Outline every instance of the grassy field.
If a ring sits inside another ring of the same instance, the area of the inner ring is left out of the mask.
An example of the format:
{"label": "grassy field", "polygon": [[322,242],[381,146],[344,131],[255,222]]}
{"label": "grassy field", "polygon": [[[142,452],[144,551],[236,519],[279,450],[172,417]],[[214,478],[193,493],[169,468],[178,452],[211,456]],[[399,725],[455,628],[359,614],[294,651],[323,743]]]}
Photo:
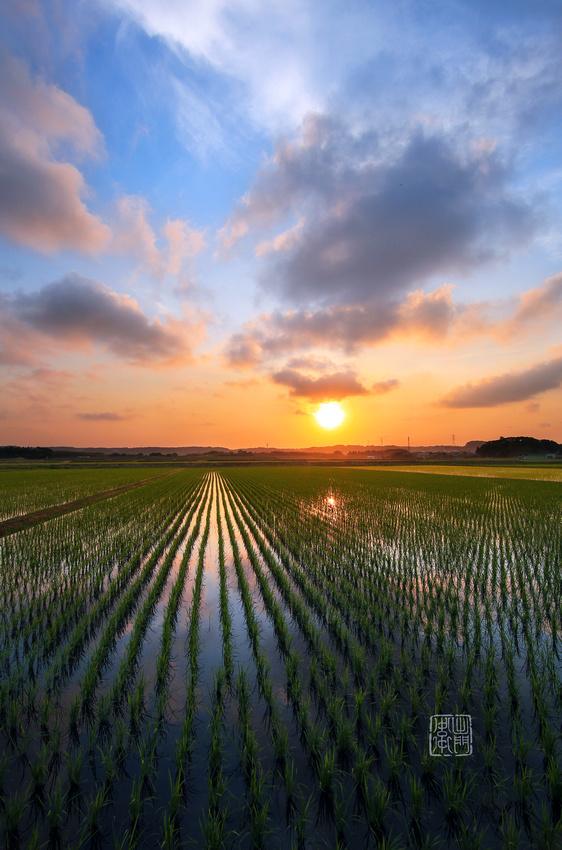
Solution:
{"label": "grassy field", "polygon": [[[562,465],[533,465],[529,466],[511,465],[506,466],[496,465],[487,465],[483,463],[464,465],[447,464],[442,465],[432,464],[400,465],[392,466],[392,471],[398,471],[427,474],[462,476],[485,478],[504,478],[524,481],[529,480],[549,481],[562,482]],[[369,469],[380,472],[386,471],[388,467],[374,465],[367,467],[355,467],[359,469]]]}
{"label": "grassy field", "polygon": [[[560,714],[562,708],[561,623],[561,496],[556,482],[421,474],[412,470],[313,468],[186,469],[0,540],[0,771],[2,836],[7,847],[162,848],[185,847],[326,848],[552,848],[560,846],[562,790]],[[121,483],[121,468],[98,484],[102,490]],[[33,477],[22,480],[21,503],[34,488]]]}

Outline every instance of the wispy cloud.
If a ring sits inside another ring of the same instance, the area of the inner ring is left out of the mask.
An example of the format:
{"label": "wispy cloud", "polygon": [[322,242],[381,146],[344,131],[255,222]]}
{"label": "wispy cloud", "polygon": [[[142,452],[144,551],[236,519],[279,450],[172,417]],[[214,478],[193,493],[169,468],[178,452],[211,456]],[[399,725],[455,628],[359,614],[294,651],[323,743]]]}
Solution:
{"label": "wispy cloud", "polygon": [[145,198],[127,195],[120,198],[116,203],[117,212],[111,249],[115,252],[129,254],[141,267],[146,269],[156,280],[161,280],[168,274],[178,276],[185,262],[199,254],[205,245],[204,234],[191,226],[187,221],[179,219],[167,220],[165,225],[161,228],[161,233],[167,243],[165,247],[160,245],[158,238],[149,220],[150,207]]}
{"label": "wispy cloud", "polygon": [[562,385],[562,356],[547,362],[537,364],[526,370],[518,372],[512,372],[484,379],[476,384],[468,383],[453,390],[438,402],[439,406],[451,408],[471,408],[494,407],[509,403],[525,401],[549,390],[555,389]]}
{"label": "wispy cloud", "polygon": [[397,379],[388,379],[386,380],[377,382],[372,385],[372,390],[373,394],[378,395],[382,395],[397,389],[401,382]]}
{"label": "wispy cloud", "polygon": [[100,412],[90,413],[84,412],[84,413],[75,413],[76,418],[86,421],[126,421],[131,418],[131,414],[120,414],[112,412]]}
{"label": "wispy cloud", "polygon": [[289,388],[289,395],[293,397],[306,398],[310,401],[317,401],[340,400],[353,396],[368,395],[369,391],[358,379],[356,373],[351,371],[341,372],[315,377],[305,375],[294,369],[284,369],[272,374],[272,382]]}

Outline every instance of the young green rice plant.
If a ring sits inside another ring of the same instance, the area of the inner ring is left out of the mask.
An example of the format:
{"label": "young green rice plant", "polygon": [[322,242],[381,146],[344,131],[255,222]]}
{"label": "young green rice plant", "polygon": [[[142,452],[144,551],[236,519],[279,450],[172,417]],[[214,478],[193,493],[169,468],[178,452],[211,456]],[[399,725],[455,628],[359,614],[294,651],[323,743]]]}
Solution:
{"label": "young green rice plant", "polygon": [[444,704],[446,693],[446,686],[443,686],[439,681],[435,688],[435,713],[441,715]]}
{"label": "young green rice plant", "polygon": [[385,738],[385,750],[387,767],[389,779],[389,783],[394,786],[398,785],[404,765],[404,752],[401,743],[394,741],[388,744],[388,739]]}
{"label": "young green rice plant", "polygon": [[382,730],[382,719],[381,715],[377,713],[373,718],[371,714],[367,714],[366,719],[366,724],[365,733],[366,739],[370,752],[375,755],[379,755],[379,743]]}
{"label": "young green rice plant", "polygon": [[222,850],[225,845],[225,832],[226,822],[225,813],[220,810],[216,811],[208,810],[200,821],[201,830],[203,835],[203,846],[208,850]]}
{"label": "young green rice plant", "polygon": [[422,782],[415,776],[409,776],[409,782],[411,798],[411,821],[417,833],[419,834],[421,826],[421,820],[423,809],[423,802],[424,792]]}
{"label": "young green rice plant", "polygon": [[50,795],[45,806],[51,841],[56,844],[62,826],[65,813],[65,804],[67,796],[62,787],[62,783],[58,781]]}
{"label": "young green rice plant", "polygon": [[173,829],[177,828],[179,813],[184,791],[184,780],[181,772],[177,770],[175,779],[172,779],[172,774],[168,772],[170,791],[168,809],[167,813],[169,817],[171,825]]}
{"label": "young green rice plant", "polygon": [[337,783],[336,788],[336,792],[334,795],[334,803],[333,814],[337,841],[340,842],[342,847],[346,847],[345,834],[345,830],[348,823],[348,804],[344,794],[342,783]]}
{"label": "young green rice plant", "polygon": [[484,714],[486,734],[489,739],[492,735],[494,730],[496,719],[497,710],[495,704],[487,702],[484,707]]}
{"label": "young green rice plant", "polygon": [[143,674],[141,671],[134,693],[128,695],[129,714],[131,731],[135,734],[139,731],[144,714],[145,706],[145,695],[146,685]]}
{"label": "young green rice plant", "polygon": [[556,748],[557,744],[560,739],[560,733],[554,731],[547,721],[541,728],[540,733],[541,747],[545,757],[547,760],[556,758]]}
{"label": "young green rice plant", "polygon": [[75,694],[71,702],[69,712],[69,732],[73,740],[77,740],[78,736],[78,725],[80,713],[80,698],[78,694]]}
{"label": "young green rice plant", "polygon": [[142,813],[144,801],[144,797],[142,787],[142,777],[133,778],[129,800],[129,815],[131,823],[130,833],[132,841],[138,839],[138,832],[140,820]]}
{"label": "young green rice plant", "polygon": [[514,754],[517,767],[521,768],[525,766],[528,754],[533,743],[526,738],[522,724],[516,723],[513,727],[513,754]]}
{"label": "young green rice plant", "polygon": [[460,823],[458,831],[458,846],[459,850],[486,850],[488,843],[484,844],[485,840],[487,842],[486,830],[484,829],[478,832],[476,827],[473,823],[472,828],[462,823]]}
{"label": "young green rice plant", "polygon": [[313,722],[310,722],[305,735],[306,744],[314,767],[317,771],[321,758],[322,749],[325,739],[324,733],[320,729],[318,725]]}
{"label": "young green rice plant", "polygon": [[96,839],[100,837],[100,828],[99,821],[103,810],[107,803],[107,787],[105,786],[97,790],[92,791],[86,805],[86,813],[84,827],[85,825],[86,834],[91,846],[95,846]]}
{"label": "young green rice plant", "polygon": [[472,694],[472,685],[471,678],[467,675],[462,684],[460,693],[461,697],[461,705],[463,713],[467,713]]}
{"label": "young green rice plant", "polygon": [[105,782],[106,788],[110,791],[116,778],[118,773],[114,750],[111,745],[107,751],[100,749],[100,754],[105,774]]}
{"label": "young green rice plant", "polygon": [[379,842],[385,829],[385,821],[390,801],[390,792],[382,783],[379,776],[376,781],[372,780],[366,797],[367,803],[367,816],[370,830],[374,837],[376,842]]}
{"label": "young green rice plant", "polygon": [[279,721],[277,714],[273,715],[273,742],[275,759],[278,767],[282,768],[284,765],[289,752],[288,739],[288,731],[285,725]]}
{"label": "young green rice plant", "polygon": [[559,847],[562,841],[562,821],[555,822],[550,816],[547,806],[544,802],[541,807],[541,813],[538,823],[533,832],[533,838],[534,846],[539,850],[550,850],[553,848]]}
{"label": "young green rice plant", "polygon": [[256,762],[252,771],[250,778],[249,790],[250,804],[250,829],[253,846],[258,850],[266,846],[266,837],[268,833],[267,827],[268,817],[269,799],[263,800],[263,795],[264,777],[260,762]]}
{"label": "young green rice plant", "polygon": [[484,688],[485,696],[485,701],[487,706],[493,706],[497,696],[498,680],[498,672],[497,665],[495,661],[495,652],[493,648],[489,654],[486,662],[485,673],[486,676]]}
{"label": "young green rice plant", "polygon": [[[213,812],[221,810],[227,789],[227,784],[222,771],[222,765],[216,774],[209,781],[209,809]],[[223,812],[226,818],[227,813],[226,809]]]}
{"label": "young green rice plant", "polygon": [[49,764],[50,758],[49,749],[44,743],[40,749],[35,760],[30,763],[30,775],[32,787],[36,797],[41,798],[49,776]]}
{"label": "young green rice plant", "polygon": [[531,797],[533,793],[533,772],[531,768],[523,767],[520,773],[514,773],[514,784],[515,794],[517,801],[524,809],[528,808]]}
{"label": "young green rice plant", "polygon": [[258,744],[252,729],[249,726],[243,730],[244,740],[242,753],[243,765],[246,778],[249,781],[256,763],[258,754]]}
{"label": "young green rice plant", "polygon": [[412,720],[415,725],[419,719],[419,713],[421,705],[421,694],[419,689],[415,686],[410,686],[408,689],[408,693],[410,701],[410,709],[412,717]]}
{"label": "young green rice plant", "polygon": [[348,766],[352,756],[354,745],[352,721],[345,720],[341,716],[338,720],[337,731],[337,747],[338,757],[344,766]]}
{"label": "young green rice plant", "polygon": [[483,752],[484,760],[487,772],[490,773],[493,771],[497,755],[497,739],[496,734],[492,736],[487,736],[487,738],[483,745]]}
{"label": "young green rice plant", "polygon": [[67,755],[66,759],[66,763],[68,782],[68,792],[69,798],[76,797],[80,792],[80,784],[82,771],[84,763],[84,752],[81,748],[76,751],[74,755]]}
{"label": "young green rice plant", "polygon": [[429,786],[434,786],[436,781],[437,759],[431,755],[424,745],[424,748],[421,756],[422,778]]}
{"label": "young green rice plant", "polygon": [[562,805],[562,774],[558,760],[554,757],[550,757],[547,762],[546,775],[548,788],[553,804],[559,809]]}
{"label": "young green rice plant", "polygon": [[500,837],[502,840],[502,846],[503,850],[517,850],[521,838],[522,828],[517,829],[517,825],[513,815],[504,811],[500,827]]}
{"label": "young green rice plant", "polygon": [[314,796],[310,795],[306,801],[301,800],[300,809],[294,820],[295,830],[298,850],[304,850],[307,845],[307,826],[309,817],[309,813],[313,805]]}
{"label": "young green rice plant", "polygon": [[104,741],[110,734],[111,728],[112,702],[111,695],[108,694],[101,697],[98,702],[97,719],[98,740]]}
{"label": "young green rice plant", "polygon": [[400,718],[398,726],[398,739],[403,750],[406,751],[413,739],[413,720],[409,718],[405,713]]}
{"label": "young green rice plant", "polygon": [[334,748],[328,747],[318,765],[318,782],[321,795],[325,797],[332,797],[335,775],[335,758],[336,754]]}
{"label": "young green rice plant", "polygon": [[0,756],[0,795],[4,794],[3,793],[4,787],[4,781],[9,762],[8,753],[4,751]]}
{"label": "young green rice plant", "polygon": [[294,762],[292,758],[286,758],[284,762],[282,776],[288,810],[289,808],[291,810],[295,808],[296,804],[298,788],[296,771]]}
{"label": "young green rice plant", "polygon": [[390,728],[393,712],[397,699],[397,695],[393,688],[389,683],[381,689],[380,698],[380,713],[383,724]]}
{"label": "young green rice plant", "polygon": [[126,728],[124,720],[118,720],[115,725],[115,755],[117,764],[120,768],[125,759],[126,753]]}
{"label": "young green rice plant", "polygon": [[356,725],[358,729],[362,728],[363,722],[363,715],[366,696],[366,691],[362,687],[358,687],[354,693],[355,709],[356,721]]}
{"label": "young green rice plant", "polygon": [[27,807],[29,795],[29,788],[26,788],[16,792],[12,796],[3,798],[4,829],[6,841],[7,848],[15,848],[20,846],[19,831],[20,824],[24,813]]}
{"label": "young green rice plant", "polygon": [[353,768],[353,776],[357,797],[363,805],[365,801],[365,792],[368,786],[372,761],[372,757],[368,756],[363,750],[355,745],[355,764]]}
{"label": "young green rice plant", "polygon": [[178,833],[178,828],[169,812],[164,812],[162,823],[161,838],[159,846],[160,850],[176,850],[179,844]]}
{"label": "young green rice plant", "polygon": [[343,698],[339,697],[336,693],[331,693],[327,702],[327,711],[331,733],[336,733],[339,724],[343,718],[344,703]]}
{"label": "young green rice plant", "polygon": [[452,766],[445,770],[442,782],[443,799],[446,815],[446,819],[450,822],[458,822],[470,794],[472,781],[467,781],[464,776],[460,767]]}

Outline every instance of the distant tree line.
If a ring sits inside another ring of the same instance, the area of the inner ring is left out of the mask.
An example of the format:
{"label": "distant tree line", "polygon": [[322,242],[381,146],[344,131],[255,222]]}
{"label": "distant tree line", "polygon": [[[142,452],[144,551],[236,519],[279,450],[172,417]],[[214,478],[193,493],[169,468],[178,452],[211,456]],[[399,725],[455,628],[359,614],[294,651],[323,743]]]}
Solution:
{"label": "distant tree line", "polygon": [[524,436],[519,436],[515,437],[501,437],[497,440],[486,442],[476,449],[476,455],[483,458],[508,458],[519,457],[529,455],[545,455],[549,454],[558,455],[562,455],[562,445],[552,440],[540,439]]}

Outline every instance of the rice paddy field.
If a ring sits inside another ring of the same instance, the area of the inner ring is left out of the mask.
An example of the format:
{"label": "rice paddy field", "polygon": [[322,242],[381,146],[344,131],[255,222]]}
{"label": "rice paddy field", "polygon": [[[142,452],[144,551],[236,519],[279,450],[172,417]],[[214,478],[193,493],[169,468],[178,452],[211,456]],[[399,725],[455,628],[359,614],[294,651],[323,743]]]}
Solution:
{"label": "rice paddy field", "polygon": [[10,469],[0,471],[0,522],[18,516],[54,505],[65,503],[104,491],[135,483],[162,474],[162,470],[156,469],[136,468],[131,466],[123,468],[97,468],[85,470],[73,468],[47,469]]}
{"label": "rice paddy field", "polygon": [[[552,848],[561,847],[562,761],[561,485],[557,482],[337,468],[238,468],[226,470],[183,469],[0,539],[0,831],[6,848],[431,848]],[[59,501],[62,471],[46,471],[0,482],[4,514],[49,503],[48,475],[52,472],[51,505]],[[123,485],[121,468],[96,481],[77,475],[63,498]]]}

